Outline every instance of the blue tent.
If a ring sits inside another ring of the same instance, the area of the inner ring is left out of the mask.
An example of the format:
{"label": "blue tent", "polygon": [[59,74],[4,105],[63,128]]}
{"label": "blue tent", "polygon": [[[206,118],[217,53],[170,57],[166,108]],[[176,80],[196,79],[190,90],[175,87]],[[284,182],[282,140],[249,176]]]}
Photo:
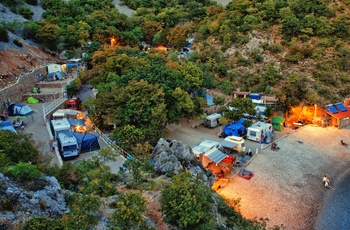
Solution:
{"label": "blue tent", "polygon": [[100,148],[100,146],[98,142],[99,134],[97,133],[84,133],[84,134],[73,132],[65,132],[66,135],[71,137],[73,136],[77,139],[80,150],[81,153],[93,151],[101,149]]}
{"label": "blue tent", "polygon": [[10,116],[27,116],[33,113],[33,110],[28,106],[23,104],[17,103],[11,103],[7,108],[7,114]]}
{"label": "blue tent", "polygon": [[230,136],[243,136],[245,132],[245,128],[243,124],[241,123],[239,123],[235,122],[237,123],[227,125],[225,126],[224,131],[225,135]]}
{"label": "blue tent", "polygon": [[11,130],[9,131],[13,132],[17,134],[17,132],[13,126],[14,125],[10,122],[1,122],[0,125],[0,130]]}
{"label": "blue tent", "polygon": [[246,120],[246,118],[241,118],[241,119],[235,122],[236,123],[238,123],[243,124]]}

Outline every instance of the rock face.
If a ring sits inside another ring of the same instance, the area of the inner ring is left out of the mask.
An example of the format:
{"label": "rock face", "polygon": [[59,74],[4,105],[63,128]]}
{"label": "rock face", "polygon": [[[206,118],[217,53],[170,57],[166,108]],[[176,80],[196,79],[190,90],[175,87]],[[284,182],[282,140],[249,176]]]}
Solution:
{"label": "rock face", "polygon": [[26,220],[33,217],[39,216],[43,216],[60,219],[64,213],[68,213],[69,209],[66,207],[66,203],[61,191],[61,187],[55,177],[45,177],[35,182],[35,189],[34,187],[27,189],[24,188],[7,177],[0,173],[0,201],[1,205],[0,212],[0,221],[8,221],[15,223],[20,220]]}
{"label": "rock face", "polygon": [[195,159],[194,155],[190,147],[175,140],[171,141],[168,141],[162,138],[159,140],[152,153],[152,159],[154,162],[154,169],[157,174],[162,175],[167,175],[178,174],[183,171],[189,171],[195,177],[202,180],[207,186],[211,186],[214,181],[209,178],[211,177],[210,173],[199,166],[199,162]]}

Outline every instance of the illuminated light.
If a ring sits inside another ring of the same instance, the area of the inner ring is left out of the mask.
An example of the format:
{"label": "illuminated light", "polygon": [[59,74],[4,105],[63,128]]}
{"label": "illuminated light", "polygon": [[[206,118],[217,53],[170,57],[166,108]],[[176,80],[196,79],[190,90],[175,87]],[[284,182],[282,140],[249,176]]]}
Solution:
{"label": "illuminated light", "polygon": [[113,46],[117,45],[117,42],[116,38],[112,37],[111,40],[111,46]]}

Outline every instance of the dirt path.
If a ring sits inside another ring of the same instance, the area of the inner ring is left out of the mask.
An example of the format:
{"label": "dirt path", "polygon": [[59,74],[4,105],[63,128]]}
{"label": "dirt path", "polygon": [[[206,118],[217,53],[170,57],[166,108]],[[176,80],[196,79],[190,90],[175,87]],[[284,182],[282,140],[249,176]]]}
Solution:
{"label": "dirt path", "polygon": [[[323,201],[330,191],[324,188],[322,182],[322,178],[325,173],[331,179],[335,178],[348,168],[350,162],[349,151],[339,144],[341,139],[348,140],[349,130],[341,130],[334,128],[324,128],[307,126],[296,132],[290,134],[277,142],[281,149],[280,151],[276,152],[267,149],[258,154],[247,168],[255,173],[255,177],[249,181],[238,177],[234,178],[229,185],[219,191],[219,194],[232,198],[241,198],[241,211],[244,216],[249,219],[260,218],[269,218],[268,227],[282,224],[288,229],[314,229],[317,216],[322,207]],[[302,140],[302,144],[298,142]]]}

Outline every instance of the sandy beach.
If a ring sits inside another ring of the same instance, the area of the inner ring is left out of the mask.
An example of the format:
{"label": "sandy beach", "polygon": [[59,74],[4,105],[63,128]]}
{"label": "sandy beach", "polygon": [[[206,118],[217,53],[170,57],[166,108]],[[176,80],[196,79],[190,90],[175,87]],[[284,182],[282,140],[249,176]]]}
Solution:
{"label": "sandy beach", "polygon": [[[350,161],[350,149],[346,148],[340,144],[340,140],[350,141],[349,136],[349,130],[343,130],[331,127],[326,128],[307,126],[295,131],[291,132],[276,142],[281,148],[279,151],[273,151],[268,148],[259,152],[246,168],[256,173],[252,180],[245,180],[239,177],[234,177],[226,187],[219,190],[218,193],[229,198],[240,198],[240,211],[247,219],[262,218],[268,218],[267,227],[272,227],[275,225],[283,225],[287,229],[315,229],[318,214],[321,213],[324,202],[329,202],[328,199],[332,199],[330,193],[336,194],[338,184],[340,184],[342,176],[348,168]],[[335,191],[326,190],[322,182],[323,175],[327,175],[332,181]],[[333,205],[335,211],[342,211]]]}

